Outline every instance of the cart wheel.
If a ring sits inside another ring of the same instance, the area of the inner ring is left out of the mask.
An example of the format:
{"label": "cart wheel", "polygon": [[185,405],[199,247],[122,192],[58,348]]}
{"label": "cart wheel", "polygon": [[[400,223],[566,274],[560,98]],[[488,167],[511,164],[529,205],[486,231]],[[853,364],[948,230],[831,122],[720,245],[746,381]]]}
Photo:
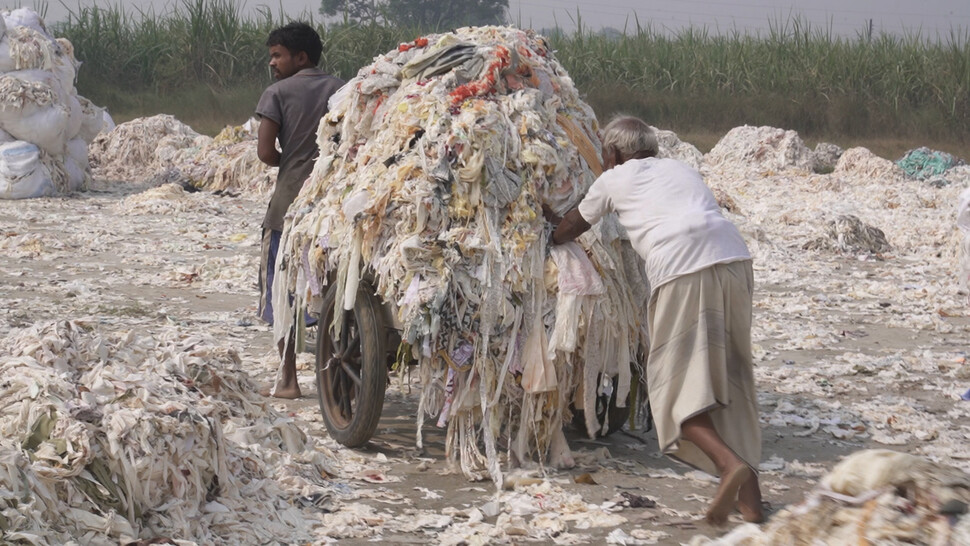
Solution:
{"label": "cart wheel", "polygon": [[335,339],[333,326],[336,285],[331,285],[324,299],[321,311],[317,336],[316,377],[319,403],[323,419],[331,437],[344,446],[357,448],[365,443],[373,436],[381,416],[387,380],[385,341],[386,335],[379,303],[369,283],[361,280],[353,311],[345,311],[339,340]]}
{"label": "cart wheel", "polygon": [[[597,421],[601,427],[596,436],[603,437],[612,434],[620,430],[624,424],[629,418],[630,413],[629,400],[629,396],[627,407],[621,408],[616,405],[616,395],[618,384],[618,377],[613,377],[613,387],[611,395],[608,399],[605,395],[598,395],[595,400],[595,405]],[[586,429],[585,414],[584,410],[573,409],[572,426],[585,433]],[[608,417],[608,425],[605,430],[602,428]],[[602,377],[598,375],[598,380]]]}

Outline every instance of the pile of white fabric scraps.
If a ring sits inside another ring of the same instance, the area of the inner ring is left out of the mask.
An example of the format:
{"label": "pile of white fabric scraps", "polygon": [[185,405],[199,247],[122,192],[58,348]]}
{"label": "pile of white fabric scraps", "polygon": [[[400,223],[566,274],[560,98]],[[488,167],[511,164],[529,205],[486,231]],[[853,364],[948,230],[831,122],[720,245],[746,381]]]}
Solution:
{"label": "pile of white fabric scraps", "polygon": [[150,337],[130,332],[103,333],[85,322],[37,323],[0,340],[0,374],[3,378],[0,417],[0,525],[5,540],[35,544],[125,544],[138,539],[174,537],[206,543],[233,544],[308,541],[323,535],[323,513],[315,500],[331,496],[329,479],[339,464],[333,453],[311,442],[293,420],[263,405],[233,349],[218,345],[208,336],[189,336],[173,328]]}
{"label": "pile of white fabric scraps", "polygon": [[957,225],[963,233],[963,237],[960,256],[961,264],[961,279],[967,289],[970,289],[970,188],[967,188],[960,194],[957,217]]}
{"label": "pile of white fabric scraps", "polygon": [[88,161],[88,144],[104,128],[110,128],[110,119],[104,111],[77,93],[74,84],[78,65],[71,43],[63,38],[54,38],[47,30],[42,19],[27,7],[10,11],[0,11],[0,199],[19,199],[46,196],[77,190],[85,186],[91,176]]}
{"label": "pile of white fabric scraps", "polygon": [[240,126],[227,126],[214,138],[202,135],[170,115],[162,114],[150,117],[139,118],[120,124],[112,131],[99,135],[91,145],[91,161],[93,173],[97,178],[130,184],[147,184],[152,186],[167,183],[177,183],[190,190],[199,189],[235,194],[262,194],[269,190],[275,180],[278,169],[264,164],[257,157],[257,123],[253,118]]}
{"label": "pile of white fabric scraps", "polygon": [[[336,309],[352,309],[359,287],[374,277],[377,296],[394,310],[402,326],[402,360],[418,361],[422,389],[417,441],[420,447],[423,415],[437,416],[438,426],[448,427],[448,459],[471,479],[491,478],[501,484],[500,444],[507,444],[510,465],[571,464],[561,425],[579,383],[583,407],[593,407],[596,394],[613,389],[611,378],[618,377],[617,397],[622,405],[635,381],[632,367],[645,346],[646,279],[628,242],[621,241],[617,222],[606,220],[575,243],[548,249],[548,225],[541,213],[543,203],[561,214],[577,203],[600,171],[597,121],[542,38],[530,32],[504,27],[473,27],[417,39],[375,59],[334,96],[317,135],[322,154],[309,181],[293,205],[283,238],[274,294],[277,339],[282,339],[296,316],[293,308],[323,291],[328,278],[336,291]],[[591,435],[600,427],[590,410],[586,424]],[[292,304],[286,293],[298,295]]]}
{"label": "pile of white fabric scraps", "polygon": [[784,544],[970,544],[970,516],[967,511],[970,500],[970,475],[959,469],[915,456],[890,450],[866,450],[854,453],[838,464],[801,503],[781,510],[762,527],[752,524],[743,525],[715,541],[700,537],[692,541],[693,546],[735,545],[740,546],[765,546]]}

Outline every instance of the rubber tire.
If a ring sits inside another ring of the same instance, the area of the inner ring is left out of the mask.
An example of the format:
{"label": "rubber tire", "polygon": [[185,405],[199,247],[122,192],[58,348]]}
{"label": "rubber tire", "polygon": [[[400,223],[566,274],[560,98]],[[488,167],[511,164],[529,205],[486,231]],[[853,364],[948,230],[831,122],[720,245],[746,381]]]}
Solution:
{"label": "rubber tire", "polygon": [[324,299],[320,315],[317,337],[316,374],[318,399],[322,416],[329,434],[340,444],[351,448],[365,445],[375,432],[381,416],[387,383],[386,347],[386,335],[381,304],[369,282],[362,280],[359,285],[352,317],[358,328],[360,343],[360,374],[361,384],[356,395],[356,406],[352,406],[352,416],[349,422],[339,416],[331,415],[331,403],[336,403],[331,390],[324,385],[326,364],[331,354],[331,333],[336,295],[336,285],[331,285]]}
{"label": "rubber tire", "polygon": [[[621,408],[616,406],[616,402],[618,383],[618,377],[613,377],[613,391],[607,405],[604,395],[597,396],[596,402],[597,410],[597,422],[602,426],[607,415],[609,419],[609,425],[605,431],[601,428],[597,433],[597,437],[604,437],[619,431],[629,419],[630,412],[629,401],[629,396],[627,407]],[[573,409],[572,426],[582,432],[586,433],[585,411],[581,409]]]}

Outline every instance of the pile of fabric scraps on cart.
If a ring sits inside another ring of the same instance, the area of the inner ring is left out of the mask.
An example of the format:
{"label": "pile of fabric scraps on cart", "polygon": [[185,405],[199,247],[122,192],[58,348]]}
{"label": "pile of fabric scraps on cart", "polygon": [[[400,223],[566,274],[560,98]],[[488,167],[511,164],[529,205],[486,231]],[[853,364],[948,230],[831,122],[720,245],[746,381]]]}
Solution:
{"label": "pile of fabric scraps on cart", "polygon": [[90,323],[64,321],[15,330],[0,342],[0,373],[3,377],[0,419],[0,525],[5,541],[38,545],[69,544],[114,544],[169,537],[209,544],[231,544],[310,541],[322,533],[323,515],[314,504],[299,501],[309,495],[328,496],[331,492],[330,477],[341,469],[333,453],[308,439],[293,420],[265,406],[240,366],[240,358],[233,349],[218,345],[206,335],[187,336],[173,327],[149,337],[130,332],[103,333]]}
{"label": "pile of fabric scraps on cart", "polygon": [[215,138],[202,135],[170,115],[160,114],[123,123],[110,132],[101,135],[91,144],[91,159],[94,175],[100,179],[133,184],[159,185],[169,183],[176,183],[190,190],[204,190],[234,194],[260,194],[268,191],[275,180],[278,169],[261,163],[257,155],[257,123],[252,119],[239,126],[227,126]]}
{"label": "pile of fabric scraps on cart", "polygon": [[762,526],[748,524],[740,526],[718,540],[697,537],[690,543],[695,546],[733,545],[756,546],[782,544],[970,544],[970,516],[967,511],[970,500],[970,475],[960,469],[913,455],[887,450],[866,450],[853,453],[837,465],[801,503],[781,510]]}
{"label": "pile of fabric scraps on cart", "polygon": [[72,44],[64,38],[56,38],[49,32],[40,16],[30,8],[21,8],[10,11],[0,10],[0,199],[20,199],[52,195],[82,189],[90,179],[88,160],[88,144],[102,129],[110,129],[112,122],[106,112],[78,94],[74,86],[76,72],[80,64],[75,58]]}
{"label": "pile of fabric scraps on cart", "polygon": [[[549,248],[550,227],[540,211],[545,204],[561,215],[575,205],[601,170],[597,121],[542,36],[506,27],[472,27],[416,39],[376,58],[334,96],[317,135],[322,154],[309,181],[289,211],[274,290],[275,332],[283,340],[300,306],[329,289],[336,290],[336,308],[349,310],[373,278],[377,298],[392,308],[403,327],[400,361],[417,361],[422,389],[418,422],[418,445],[425,414],[447,429],[447,457],[471,479],[491,478],[501,484],[500,450],[507,445],[510,465],[571,464],[561,425],[576,392],[577,406],[594,407],[596,395],[611,393],[615,376],[621,406],[637,382],[632,365],[645,348],[645,305],[648,289],[642,266],[610,217],[575,243]],[[591,410],[585,417],[589,433],[595,433],[600,426]]]}

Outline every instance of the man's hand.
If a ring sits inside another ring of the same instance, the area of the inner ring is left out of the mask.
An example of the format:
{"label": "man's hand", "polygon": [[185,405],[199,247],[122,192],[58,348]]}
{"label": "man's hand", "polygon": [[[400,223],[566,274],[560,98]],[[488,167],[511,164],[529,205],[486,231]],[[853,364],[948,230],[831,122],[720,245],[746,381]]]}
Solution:
{"label": "man's hand", "polygon": [[562,218],[555,214],[553,210],[546,204],[542,204],[542,211],[544,218],[545,216],[546,221],[556,226],[561,222]]}
{"label": "man's hand", "polygon": [[561,244],[573,240],[580,235],[590,229],[591,225],[582,217],[577,208],[573,208],[563,216],[562,220],[557,226],[552,235],[551,240],[552,244]]}

